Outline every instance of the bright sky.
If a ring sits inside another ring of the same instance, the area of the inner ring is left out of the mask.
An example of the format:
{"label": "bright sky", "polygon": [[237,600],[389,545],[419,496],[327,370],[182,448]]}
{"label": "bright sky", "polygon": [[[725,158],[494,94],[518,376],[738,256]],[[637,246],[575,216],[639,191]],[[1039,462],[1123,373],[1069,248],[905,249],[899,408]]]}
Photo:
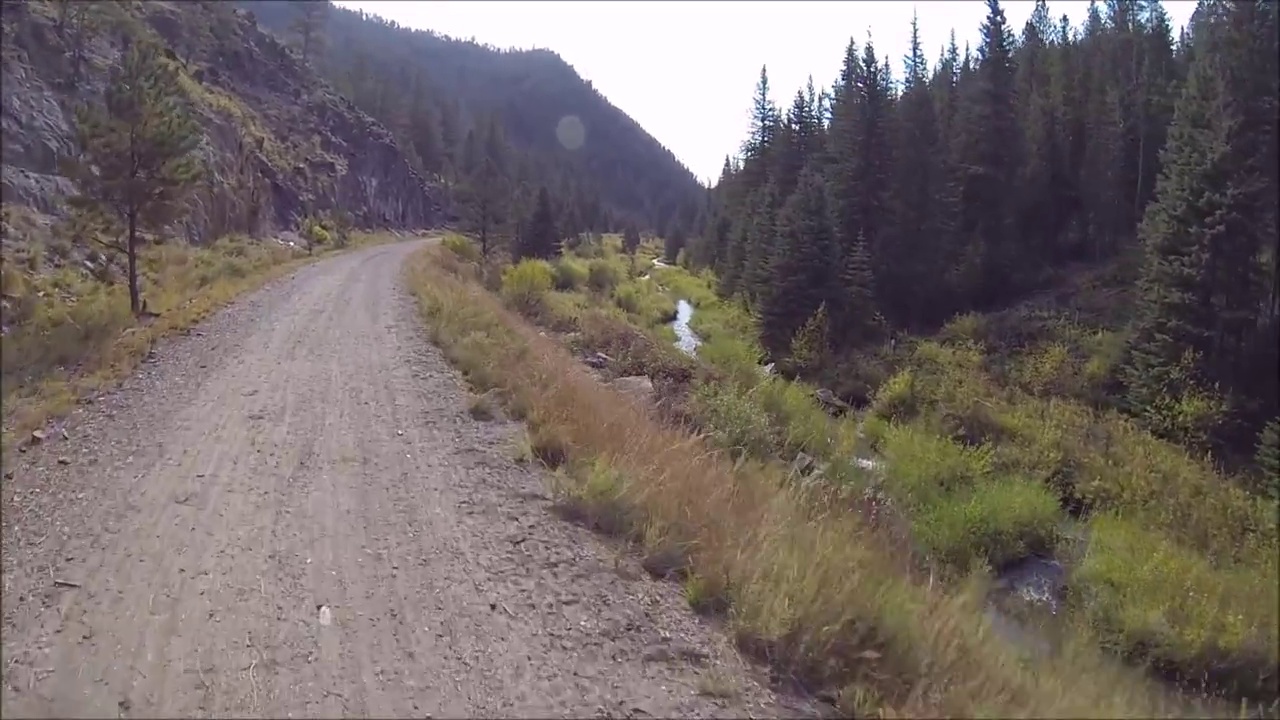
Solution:
{"label": "bright sky", "polygon": [[[845,47],[852,36],[861,47],[870,31],[879,57],[891,56],[895,78],[901,79],[903,58],[909,46],[909,25],[914,9],[919,12],[922,45],[932,67],[953,28],[962,51],[966,41],[976,47],[986,4],[980,0],[876,1],[814,1],[802,0],[745,2],[667,1],[359,1],[339,0],[336,4],[382,16],[402,25],[506,48],[545,48],[555,51],[616,106],[625,112],[668,148],[704,182],[715,182],[726,154],[736,153],[747,131],[747,112],[761,65],[767,65],[775,102],[785,107],[811,74],[817,87],[830,86],[838,76]],[[1087,0],[1050,0],[1050,10],[1056,18],[1066,13],[1077,27],[1087,13]],[[1017,34],[1035,6],[1028,0],[1004,1],[1005,15]],[[1195,0],[1165,0],[1176,35],[1194,10]]]}

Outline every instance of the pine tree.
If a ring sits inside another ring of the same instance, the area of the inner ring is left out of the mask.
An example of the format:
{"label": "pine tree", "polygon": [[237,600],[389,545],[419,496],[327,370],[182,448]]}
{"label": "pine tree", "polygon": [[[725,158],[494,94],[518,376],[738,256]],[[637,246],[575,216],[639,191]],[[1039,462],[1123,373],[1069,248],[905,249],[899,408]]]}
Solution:
{"label": "pine tree", "polygon": [[517,258],[528,258],[553,259],[560,254],[560,237],[556,225],[550,196],[545,186],[544,186],[539,188],[535,207],[518,245]]}
{"label": "pine tree", "polygon": [[751,209],[748,215],[743,238],[744,258],[740,291],[752,302],[759,303],[768,294],[773,261],[775,257],[778,234],[777,225],[778,195],[772,182],[768,183],[751,195],[748,204]]}
{"label": "pine tree", "polygon": [[[942,241],[936,199],[943,190],[944,151],[939,138],[933,98],[928,85],[928,70],[919,41],[917,21],[913,18],[911,34],[911,52],[906,58],[904,88],[893,126],[895,146],[891,198],[891,234],[882,245],[883,264],[883,308],[886,316],[908,326],[919,326],[937,306],[945,268],[940,262]],[[867,255],[864,236],[859,238],[857,252]]]}
{"label": "pine tree", "polygon": [[873,340],[877,328],[876,289],[870,257],[865,240],[860,236],[845,251],[841,259],[840,272],[832,307],[838,309],[834,330],[833,342],[836,347],[845,349],[857,347]]}
{"label": "pine tree", "polygon": [[519,213],[508,213],[511,198],[510,179],[506,173],[506,146],[496,120],[490,118],[480,135],[474,128],[468,132],[460,159],[462,183],[459,194],[459,200],[464,212],[464,221],[468,229],[479,236],[482,253],[487,258],[491,250],[495,234],[499,232],[509,216]]}
{"label": "pine tree", "polygon": [[102,241],[103,246],[127,256],[131,311],[138,315],[144,308],[138,285],[137,260],[141,230],[157,232],[169,223],[202,174],[196,150],[202,139],[201,130],[183,105],[184,94],[179,84],[177,68],[163,57],[161,49],[151,42],[135,42],[126,52],[123,63],[110,77],[102,104],[83,107],[77,115],[81,157],[67,169],[79,185],[80,194],[72,200],[74,207],[101,220],[110,235],[118,235],[123,223],[124,245],[117,241]]}
{"label": "pine tree", "polygon": [[[962,242],[977,262],[977,277],[967,290],[968,297],[980,306],[993,304],[1010,296],[1021,276],[1015,272],[1020,260],[1012,225],[1012,206],[1019,140],[1014,87],[1013,38],[998,0],[987,0],[988,14],[982,26],[982,42],[979,48],[979,64],[972,70],[973,82],[970,93],[964,98],[959,143],[960,162],[965,169],[961,182],[962,212],[960,232]],[[966,72],[962,67],[962,84]]]}
{"label": "pine tree", "polygon": [[770,97],[770,88],[767,67],[762,66],[752,102],[750,132],[743,149],[745,176],[745,190],[749,191],[763,185],[769,174],[767,163],[769,153],[780,130],[781,120],[778,110]]}
{"label": "pine tree", "polygon": [[678,222],[667,232],[664,238],[663,253],[663,260],[666,264],[675,265],[679,259],[680,253],[685,247],[687,240],[687,236],[683,223]]}
{"label": "pine tree", "polygon": [[407,116],[407,134],[410,144],[420,163],[423,170],[430,174],[441,175],[444,170],[444,156],[439,119],[428,95],[425,79],[420,74],[415,76],[411,91]]}
{"label": "pine tree", "polygon": [[1198,54],[1177,107],[1163,156],[1164,169],[1158,181],[1155,200],[1148,208],[1140,230],[1147,254],[1140,287],[1140,313],[1133,331],[1125,377],[1129,406],[1158,434],[1185,441],[1202,442],[1221,420],[1215,413],[1189,417],[1187,399],[1213,397],[1216,377],[1231,381],[1226,371],[1232,355],[1257,325],[1255,301],[1261,284],[1257,262],[1261,239],[1253,222],[1257,215],[1256,178],[1241,161],[1241,120],[1230,103],[1225,70],[1216,54]]}
{"label": "pine tree", "polygon": [[783,240],[782,250],[773,265],[772,286],[762,306],[762,341],[769,351],[779,353],[787,351],[797,329],[816,312],[830,294],[834,283],[832,260],[836,245],[832,227],[826,189],[823,179],[810,168],[801,173],[795,193],[787,200],[779,217],[779,233]]}
{"label": "pine tree", "polygon": [[623,233],[623,248],[625,253],[629,255],[634,256],[641,243],[640,233],[634,224],[628,224]]}
{"label": "pine tree", "polygon": [[776,148],[774,166],[770,175],[776,187],[776,193],[785,197],[793,191],[800,172],[816,157],[820,129],[815,97],[812,93],[813,88],[811,80],[809,86],[810,94],[799,89],[782,125]]}
{"label": "pine tree", "polygon": [[328,19],[329,5],[328,0],[296,0],[290,4],[295,12],[292,28],[294,33],[304,62],[308,62],[319,49],[323,46],[324,38],[323,32]]}

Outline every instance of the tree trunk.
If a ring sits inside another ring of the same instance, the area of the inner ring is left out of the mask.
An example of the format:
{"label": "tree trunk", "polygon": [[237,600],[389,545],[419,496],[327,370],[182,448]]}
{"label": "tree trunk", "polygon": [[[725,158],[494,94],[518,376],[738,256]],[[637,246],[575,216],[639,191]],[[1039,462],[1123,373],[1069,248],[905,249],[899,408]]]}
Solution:
{"label": "tree trunk", "polygon": [[142,310],[137,271],[137,217],[135,212],[128,215],[128,234],[127,245],[128,277],[131,311],[136,316],[140,315]]}

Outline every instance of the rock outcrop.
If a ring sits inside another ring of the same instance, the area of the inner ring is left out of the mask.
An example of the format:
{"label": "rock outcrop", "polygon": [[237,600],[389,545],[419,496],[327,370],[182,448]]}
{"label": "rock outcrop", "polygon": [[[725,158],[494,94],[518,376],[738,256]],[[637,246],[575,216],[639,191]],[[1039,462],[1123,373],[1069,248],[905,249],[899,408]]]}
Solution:
{"label": "rock outcrop", "polygon": [[[38,0],[6,5],[3,20],[3,101],[0,118],[3,135],[3,201],[57,215],[75,186],[59,171],[61,160],[76,155],[75,108],[82,103],[99,101],[111,67],[117,64],[127,41],[144,36],[164,43],[170,59],[181,67],[183,88],[206,134],[201,150],[207,177],[193,195],[181,229],[190,241],[205,242],[228,232],[268,233],[293,228],[306,214],[345,209],[359,227],[424,228],[439,225],[444,197],[441,189],[421,177],[410,165],[389,131],[326,85],[294,52],[258,26],[251,13],[220,2],[150,2],[66,3],[88,7],[91,17],[81,42],[59,5]],[[258,208],[250,228],[240,227],[249,206]]]}

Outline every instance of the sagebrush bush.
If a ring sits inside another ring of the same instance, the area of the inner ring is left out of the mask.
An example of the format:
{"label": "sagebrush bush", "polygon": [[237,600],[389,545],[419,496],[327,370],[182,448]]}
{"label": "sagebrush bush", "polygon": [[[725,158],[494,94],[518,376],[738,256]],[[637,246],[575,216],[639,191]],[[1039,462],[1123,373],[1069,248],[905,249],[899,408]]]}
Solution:
{"label": "sagebrush bush", "polygon": [[554,284],[554,273],[550,264],[543,260],[525,259],[503,271],[501,285],[501,295],[511,306],[524,312],[536,311],[542,297],[551,290]]}

